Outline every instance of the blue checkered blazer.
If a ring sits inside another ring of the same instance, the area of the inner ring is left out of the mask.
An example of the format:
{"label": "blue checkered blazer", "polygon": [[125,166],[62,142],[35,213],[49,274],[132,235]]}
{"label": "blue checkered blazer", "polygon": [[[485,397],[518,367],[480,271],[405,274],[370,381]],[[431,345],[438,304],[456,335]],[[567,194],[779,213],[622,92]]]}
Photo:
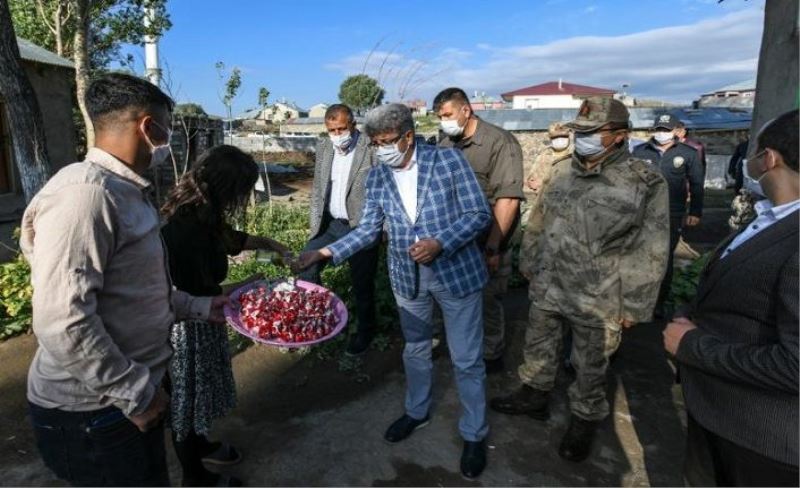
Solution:
{"label": "blue checkered blazer", "polygon": [[389,235],[388,264],[393,291],[400,296],[410,299],[417,298],[419,265],[413,261],[408,251],[416,238],[437,238],[442,243],[442,252],[430,265],[438,279],[455,297],[462,297],[480,290],[486,285],[488,274],[483,257],[475,241],[476,237],[489,226],[492,220],[490,208],[468,163],[461,152],[456,149],[417,145],[418,195],[416,221],[408,218],[390,168],[380,164],[371,170],[366,182],[366,195],[362,217],[357,228],[327,248],[333,253],[333,263],[338,264],[375,241],[379,236],[386,221]]}

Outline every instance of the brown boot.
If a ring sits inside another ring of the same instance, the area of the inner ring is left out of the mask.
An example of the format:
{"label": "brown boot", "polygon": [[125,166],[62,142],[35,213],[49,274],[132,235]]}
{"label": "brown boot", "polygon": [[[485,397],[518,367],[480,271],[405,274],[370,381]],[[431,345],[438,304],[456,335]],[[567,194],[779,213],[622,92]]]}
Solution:
{"label": "brown boot", "polygon": [[545,420],[549,418],[548,399],[548,392],[536,389],[523,384],[518,390],[507,396],[493,398],[490,402],[491,408],[498,412],[511,415],[526,415],[539,420]]}

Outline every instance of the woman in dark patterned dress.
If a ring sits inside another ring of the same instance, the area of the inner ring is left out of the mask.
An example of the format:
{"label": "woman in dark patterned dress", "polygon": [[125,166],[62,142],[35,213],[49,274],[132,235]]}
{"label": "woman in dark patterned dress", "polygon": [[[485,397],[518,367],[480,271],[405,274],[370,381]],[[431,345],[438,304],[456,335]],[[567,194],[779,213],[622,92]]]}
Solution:
{"label": "woman in dark patterned dress", "polygon": [[[243,212],[258,177],[258,168],[252,157],[235,147],[223,145],[206,151],[173,189],[161,210],[166,221],[162,233],[167,248],[170,273],[175,287],[197,296],[213,296],[229,293],[244,284],[262,278],[255,275],[244,282],[222,286],[228,271],[228,256],[239,254],[243,250],[266,248],[286,256],[290,250],[270,238],[252,236],[233,229],[227,221]],[[175,449],[183,469],[183,486],[236,486],[241,484],[238,480],[209,472],[203,463],[234,464],[242,458],[231,446],[210,442],[207,437],[214,419],[224,416],[235,406],[236,394],[227,337],[227,327],[191,320],[175,323],[170,336],[174,354],[170,364],[171,398],[171,424]]]}

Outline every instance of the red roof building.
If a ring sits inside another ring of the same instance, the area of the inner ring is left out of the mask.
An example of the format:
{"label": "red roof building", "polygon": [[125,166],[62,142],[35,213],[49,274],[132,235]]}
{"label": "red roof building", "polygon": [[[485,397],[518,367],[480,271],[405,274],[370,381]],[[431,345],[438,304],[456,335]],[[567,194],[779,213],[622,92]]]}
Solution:
{"label": "red roof building", "polygon": [[501,94],[503,99],[512,103],[513,109],[560,108],[578,108],[585,97],[592,96],[601,96],[612,97],[617,91],[608,89],[568,83],[558,80],[535,85]]}

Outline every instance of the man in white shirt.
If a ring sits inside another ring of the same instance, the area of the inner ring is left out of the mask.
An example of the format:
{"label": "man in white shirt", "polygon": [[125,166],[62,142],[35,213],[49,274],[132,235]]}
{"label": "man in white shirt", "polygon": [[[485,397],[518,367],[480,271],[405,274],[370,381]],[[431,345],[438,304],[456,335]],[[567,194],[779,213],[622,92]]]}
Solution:
{"label": "man in white shirt", "polygon": [[767,198],[756,205],[758,217],[743,231],[722,243],[713,254],[701,277],[695,299],[688,313],[668,324],[664,332],[664,346],[678,361],[688,420],[686,467],[685,475],[691,486],[798,486],[798,324],[800,320],[798,292],[798,220],[800,205],[800,176],[798,172],[798,112],[796,108],[767,123],[756,138],[756,151],[743,168],[745,187],[753,193]]}
{"label": "man in white shirt", "polygon": [[[324,120],[328,135],[317,146],[315,172],[311,201],[310,224],[310,240],[304,250],[308,251],[320,249],[344,236],[357,226],[362,214],[366,178],[373,165],[372,154],[368,147],[369,139],[357,130],[353,112],[347,105],[335,104],[327,109]],[[352,335],[347,350],[347,355],[360,355],[367,351],[372,338],[375,321],[374,277],[376,273],[379,253],[379,246],[377,242],[349,258],[353,290],[355,298],[357,322],[356,332]],[[320,284],[320,274],[325,264],[321,263],[310,267],[299,278]]]}

